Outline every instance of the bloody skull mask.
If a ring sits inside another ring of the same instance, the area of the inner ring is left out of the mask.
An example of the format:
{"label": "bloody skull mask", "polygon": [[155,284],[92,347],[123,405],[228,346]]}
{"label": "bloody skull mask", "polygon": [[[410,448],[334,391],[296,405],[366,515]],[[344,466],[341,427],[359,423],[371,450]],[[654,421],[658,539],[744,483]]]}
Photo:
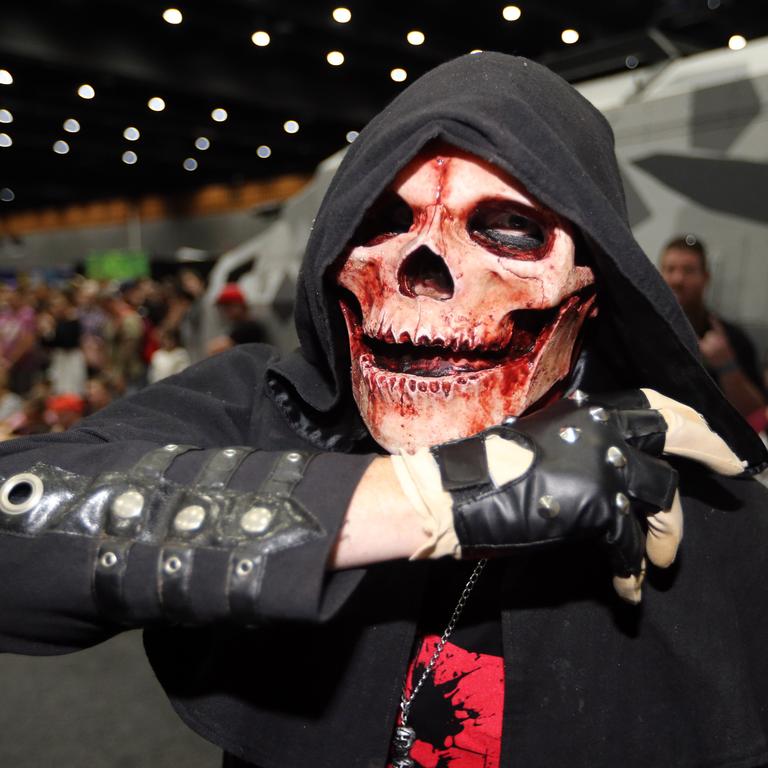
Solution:
{"label": "bloody skull mask", "polygon": [[571,224],[531,197],[520,183],[492,165],[468,153],[443,145],[421,153],[403,170],[367,214],[339,268],[336,281],[345,289],[340,302],[349,332],[353,397],[374,439],[388,451],[411,450],[470,435],[525,411],[549,393],[570,371],[579,332],[587,315],[594,311],[594,274],[589,267],[576,265]]}

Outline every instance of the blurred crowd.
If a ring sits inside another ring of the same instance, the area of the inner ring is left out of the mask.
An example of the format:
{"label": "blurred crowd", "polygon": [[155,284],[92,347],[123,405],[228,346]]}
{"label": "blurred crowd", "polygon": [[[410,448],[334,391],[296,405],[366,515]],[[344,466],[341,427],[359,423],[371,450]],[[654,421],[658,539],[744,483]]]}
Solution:
{"label": "blurred crowd", "polygon": [[84,416],[98,411],[117,398],[182,370],[208,353],[202,346],[200,328],[205,281],[193,270],[185,270],[161,280],[145,278],[119,283],[94,281],[78,275],[59,285],[17,283],[12,285],[0,283],[0,439],[67,429]]}

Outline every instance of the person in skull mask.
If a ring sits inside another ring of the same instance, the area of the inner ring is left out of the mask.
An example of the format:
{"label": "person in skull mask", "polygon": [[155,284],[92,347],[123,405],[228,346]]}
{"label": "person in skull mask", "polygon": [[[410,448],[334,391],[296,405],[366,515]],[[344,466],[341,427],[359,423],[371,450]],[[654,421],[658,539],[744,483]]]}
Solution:
{"label": "person in skull mask", "polygon": [[[62,435],[17,440],[0,454],[0,648],[18,653],[61,653],[93,644],[127,626],[145,626],[145,645],[156,673],[185,723],[224,749],[228,766],[461,766],[743,766],[768,763],[765,631],[762,555],[768,538],[764,489],[746,476],[766,465],[765,449],[700,367],[694,338],[675,301],[630,234],[609,129],[601,115],[558,77],[526,59],[486,53],[450,61],[417,81],[369,124],[350,149],[322,204],[302,266],[296,311],[301,350],[284,358],[262,345],[240,346],[108,407]],[[648,569],[649,586],[638,608],[646,559],[669,567],[681,536],[680,490],[688,543],[673,569]],[[450,616],[457,601],[466,609],[458,623]]]}

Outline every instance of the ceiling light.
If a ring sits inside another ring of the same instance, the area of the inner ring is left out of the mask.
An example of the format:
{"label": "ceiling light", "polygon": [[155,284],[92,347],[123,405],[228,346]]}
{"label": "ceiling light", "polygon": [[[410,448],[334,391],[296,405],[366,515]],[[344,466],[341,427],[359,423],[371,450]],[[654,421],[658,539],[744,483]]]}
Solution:
{"label": "ceiling light", "polygon": [[164,110],[166,105],[164,100],[160,97],[153,97],[149,99],[147,104],[150,110],[157,112],[160,112]]}
{"label": "ceiling light", "polygon": [[0,123],[12,123],[13,119],[12,113],[6,109],[0,109]]}
{"label": "ceiling light", "polygon": [[470,52],[470,54],[478,54],[483,52],[483,50],[481,49],[472,49]]}
{"label": "ceiling light", "polygon": [[408,32],[406,38],[408,43],[412,45],[417,46],[423,44],[425,40],[425,36],[424,33],[418,30],[413,30]]}
{"label": "ceiling light", "polygon": [[66,132],[72,133],[76,133],[80,131],[80,125],[78,121],[72,117],[68,119],[63,122],[63,127]]}
{"label": "ceiling light", "polygon": [[576,43],[579,39],[579,35],[578,31],[574,29],[569,28],[562,31],[561,35],[561,39],[564,43],[568,44],[572,44]]}
{"label": "ceiling light", "polygon": [[208,149],[210,146],[210,142],[208,138],[204,137],[198,137],[195,141],[195,145],[196,149],[203,151]]}
{"label": "ceiling light", "polygon": [[15,199],[15,195],[12,189],[8,188],[2,188],[0,191],[0,201],[5,202],[10,202]]}
{"label": "ceiling light", "polygon": [[338,7],[333,10],[332,15],[335,22],[342,23],[348,23],[351,19],[352,15],[350,10],[345,7]]}
{"label": "ceiling light", "polygon": [[390,75],[391,79],[396,82],[403,82],[407,77],[407,73],[405,69],[401,68],[395,68],[391,70]]}
{"label": "ceiling light", "polygon": [[261,47],[265,47],[269,45],[271,40],[270,35],[265,31],[260,30],[253,33],[251,37],[252,42],[257,46]]}
{"label": "ceiling light", "polygon": [[140,136],[140,132],[137,128],[130,126],[123,131],[123,137],[130,141],[134,141],[138,140]]}
{"label": "ceiling light", "polygon": [[294,120],[288,120],[283,124],[283,128],[286,133],[293,134],[297,133],[299,130],[299,123]]}
{"label": "ceiling light", "polygon": [[502,10],[502,15],[505,20],[510,21],[515,21],[521,18],[522,13],[521,9],[517,6],[513,5],[507,5]]}
{"label": "ceiling light", "polygon": [[339,51],[331,51],[326,55],[326,59],[329,64],[333,66],[339,66],[344,63],[345,58],[343,53]]}
{"label": "ceiling light", "polygon": [[78,88],[77,92],[80,97],[84,99],[93,99],[95,96],[95,89],[91,85],[87,84],[83,84]]}
{"label": "ceiling light", "polygon": [[215,108],[211,113],[212,119],[217,122],[223,122],[227,120],[228,114],[226,110],[222,108]]}
{"label": "ceiling light", "polygon": [[183,162],[183,168],[187,171],[193,171],[197,169],[198,165],[198,161],[194,158],[186,158]]}
{"label": "ceiling light", "polygon": [[0,133],[0,147],[10,147],[13,142],[11,138],[8,134],[4,133]]}
{"label": "ceiling light", "polygon": [[13,78],[10,72],[4,69],[0,69],[0,84],[5,85],[9,85],[13,83]]}
{"label": "ceiling light", "polygon": [[169,8],[164,11],[162,16],[164,20],[168,23],[173,25],[177,25],[181,23],[183,19],[183,16],[180,10],[175,8]]}
{"label": "ceiling light", "polygon": [[346,142],[351,143],[358,137],[359,133],[360,132],[352,130],[346,133]]}
{"label": "ceiling light", "polygon": [[138,158],[137,154],[129,149],[122,154],[122,161],[127,164],[134,164],[137,162]]}
{"label": "ceiling light", "polygon": [[53,151],[58,154],[66,154],[69,152],[70,148],[67,142],[62,140],[57,140],[53,145]]}
{"label": "ceiling light", "polygon": [[262,145],[257,148],[257,154],[259,158],[265,159],[271,157],[272,151],[270,147],[266,145]]}
{"label": "ceiling light", "polygon": [[730,37],[728,41],[728,47],[732,50],[740,50],[746,47],[747,41],[744,36],[736,34]]}

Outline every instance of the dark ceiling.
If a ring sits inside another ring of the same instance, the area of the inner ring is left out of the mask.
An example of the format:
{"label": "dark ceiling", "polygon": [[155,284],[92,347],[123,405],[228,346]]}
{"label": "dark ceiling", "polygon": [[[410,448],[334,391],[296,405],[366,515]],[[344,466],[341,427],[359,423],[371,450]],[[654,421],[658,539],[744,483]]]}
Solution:
{"label": "dark ceiling", "polygon": [[[0,214],[103,198],[189,191],[209,183],[235,183],[295,172],[308,173],[324,158],[345,144],[347,132],[359,129],[412,79],[441,62],[474,49],[498,50],[527,56],[547,64],[574,82],[726,45],[731,34],[743,34],[748,40],[768,34],[768,13],[760,0],[516,0],[522,16],[514,22],[502,18],[503,0],[338,0],[184,0],[180,3],[131,0],[2,0],[0,7],[0,69],[12,73],[13,83],[0,86],[0,107],[13,115],[0,129],[13,143],[0,149]],[[183,11],[183,23],[171,26],[161,16],[170,5]],[[349,23],[334,22],[331,11],[342,4],[353,13]],[[270,33],[267,47],[255,47],[250,38],[257,29]],[[568,46],[560,40],[566,27],[578,30],[580,41]],[[346,56],[342,66],[329,66],[325,54],[336,49]],[[405,41],[409,30],[421,30],[427,38],[419,47]],[[167,103],[163,112],[150,112],[146,102],[157,95]],[[76,94],[82,83],[93,85],[96,97],[87,101]],[[403,85],[389,78],[392,68],[403,67],[409,76]],[[138,128],[142,136],[133,143],[122,137],[126,126]],[[80,122],[79,133],[66,133],[62,124],[70,117]],[[291,136],[282,129],[286,119],[299,121],[300,130]],[[225,108],[229,119],[217,123],[210,118],[212,109]],[[68,154],[56,154],[52,147],[58,139],[69,143]],[[139,157],[134,165],[122,163],[123,152],[131,150]],[[181,166],[186,157],[198,160],[197,170],[187,171]],[[210,149],[194,149],[195,138],[208,137]],[[259,159],[256,148],[269,145],[271,157]]]}

